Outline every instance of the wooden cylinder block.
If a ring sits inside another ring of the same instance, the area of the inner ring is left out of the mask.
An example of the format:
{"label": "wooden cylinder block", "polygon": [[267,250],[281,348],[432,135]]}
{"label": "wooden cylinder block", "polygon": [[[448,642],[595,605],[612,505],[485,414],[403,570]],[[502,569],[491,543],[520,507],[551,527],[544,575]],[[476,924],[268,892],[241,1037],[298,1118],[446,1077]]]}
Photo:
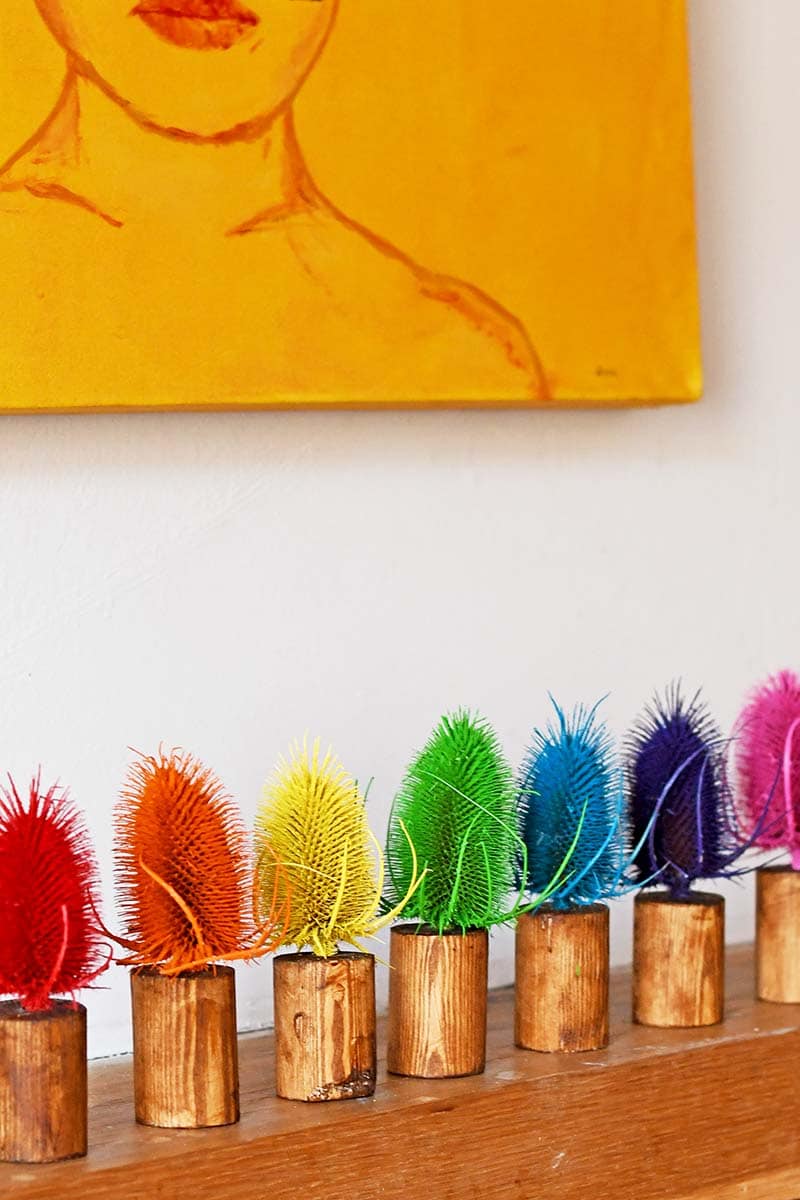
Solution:
{"label": "wooden cylinder block", "polygon": [[9,1162],[42,1163],[82,1156],[87,1153],[87,1082],[86,1011],[83,1006],[57,1000],[50,1011],[30,1013],[15,1001],[0,1002],[0,1159]]}
{"label": "wooden cylinder block", "polygon": [[376,1079],[376,1020],[374,974],[374,955],[342,951],[327,959],[308,953],[281,954],[273,959],[274,988],[276,1075],[276,1095],[287,1099],[314,1102],[342,1100],[368,1096],[374,1094]]}
{"label": "wooden cylinder block", "polygon": [[135,1118],[140,1124],[169,1128],[202,1128],[232,1124],[239,1120],[239,1090],[235,987],[235,974],[231,967],[217,966],[168,978],[152,968],[132,972],[131,979],[134,1057]]}
{"label": "wooden cylinder block", "polygon": [[546,906],[518,918],[516,935],[515,1043],[520,1047],[543,1052],[565,1051],[570,1052],[597,1050],[607,1046],[609,1033],[609,910],[605,904],[594,905],[562,911]]}
{"label": "wooden cylinder block", "polygon": [[782,1003],[800,1003],[800,872],[788,866],[760,868],[756,873],[756,953],[757,995],[760,999]]}
{"label": "wooden cylinder block", "polygon": [[401,925],[391,930],[387,1067],[392,1074],[425,1078],[444,1078],[479,1074],[485,1069],[488,973],[488,935],[486,930],[438,934],[418,925]]}
{"label": "wooden cylinder block", "polygon": [[633,1018],[638,1023],[649,1026],[690,1028],[716,1024],[722,1021],[724,1009],[724,898],[714,894],[697,892],[684,899],[675,899],[665,893],[647,893],[636,896],[634,911],[633,984]]}

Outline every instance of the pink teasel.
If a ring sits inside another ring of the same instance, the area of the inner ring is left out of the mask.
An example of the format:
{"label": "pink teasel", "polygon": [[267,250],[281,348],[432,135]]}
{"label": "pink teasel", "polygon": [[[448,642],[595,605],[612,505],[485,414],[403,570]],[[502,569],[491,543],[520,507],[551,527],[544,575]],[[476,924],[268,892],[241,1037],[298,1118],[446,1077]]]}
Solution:
{"label": "pink teasel", "polygon": [[766,849],[788,849],[793,869],[800,870],[800,679],[794,672],[785,670],[769,678],[753,690],[737,722],[737,742],[736,761],[739,797],[743,816],[755,833],[754,844]]}

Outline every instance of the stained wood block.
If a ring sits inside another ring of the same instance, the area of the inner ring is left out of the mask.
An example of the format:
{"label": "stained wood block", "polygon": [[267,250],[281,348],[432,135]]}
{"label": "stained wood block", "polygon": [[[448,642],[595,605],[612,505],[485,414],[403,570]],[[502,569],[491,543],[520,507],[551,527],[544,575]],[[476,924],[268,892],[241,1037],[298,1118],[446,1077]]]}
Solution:
{"label": "stained wood block", "polygon": [[716,894],[695,892],[687,899],[676,900],[665,892],[637,894],[634,907],[633,1017],[636,1023],[665,1028],[685,1028],[712,1025],[722,1022],[724,1011],[724,899]]}
{"label": "stained wood block", "polygon": [[761,999],[782,1003],[800,1003],[800,872],[786,866],[760,868],[756,874],[756,993]]}
{"label": "stained wood block", "polygon": [[[0,1159],[8,1162],[45,1163],[86,1155],[87,1149],[87,1093],[86,1008],[59,1000],[49,1012],[28,1013],[15,1001],[0,1002]],[[0,1195],[6,1194],[0,1182]]]}
{"label": "stained wood block", "polygon": [[150,968],[131,973],[135,1118],[140,1124],[169,1128],[197,1129],[232,1124],[239,1119],[238,1057],[234,969],[229,967],[218,966],[169,978]]}
{"label": "stained wood block", "polygon": [[330,958],[321,958],[308,953],[282,954],[273,958],[276,1055],[276,1089],[278,1097],[313,1102],[353,1099],[372,1095],[375,1089],[376,1073],[376,1019],[374,977],[374,957],[368,954],[342,952]]}
{"label": "stained wood block", "polygon": [[609,911],[606,905],[596,904],[561,912],[546,906],[518,918],[516,933],[515,1042],[520,1047],[543,1052],[565,1051],[574,1052],[602,1049],[609,1043]]}
{"label": "stained wood block", "polygon": [[191,1200],[308,1200],[353,1195],[362,1200],[464,1200],[466,1187],[470,1200],[586,1200],[610,1197],[620,1200],[796,1200],[800,1195],[800,1088],[796,1085],[800,1051],[800,1009],[755,1000],[753,948],[729,951],[727,1018],[723,1024],[701,1029],[654,1029],[630,1023],[631,975],[628,969],[611,972],[610,1047],[587,1055],[534,1054],[513,1046],[514,1003],[511,988],[490,994],[486,1070],[481,1076],[436,1081],[381,1075],[375,1096],[349,1104],[289,1104],[273,1096],[274,1040],[268,1033],[241,1038],[242,1121],[225,1129],[169,1132],[134,1124],[131,1112],[131,1061],[118,1059],[90,1064],[89,1157],[35,1168],[0,1164],[0,1196],[5,1200]]}
{"label": "stained wood block", "polygon": [[389,1024],[387,1066],[391,1073],[412,1077],[433,1078],[459,1077],[480,1073],[485,1069],[486,1045],[486,1015],[488,976],[488,933],[484,930],[438,934],[415,925],[400,925],[391,930],[389,994]]}

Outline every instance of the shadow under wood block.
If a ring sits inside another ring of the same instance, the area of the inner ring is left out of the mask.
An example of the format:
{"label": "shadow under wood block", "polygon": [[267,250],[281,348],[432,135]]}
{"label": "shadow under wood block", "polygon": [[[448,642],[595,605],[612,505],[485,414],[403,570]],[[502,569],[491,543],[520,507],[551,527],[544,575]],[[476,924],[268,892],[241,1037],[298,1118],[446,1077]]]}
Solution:
{"label": "shadow under wood block", "polygon": [[784,1003],[800,1003],[800,872],[789,866],[774,866],[759,869],[756,873],[756,994],[761,1000]]}
{"label": "shadow under wood block", "polygon": [[634,906],[633,985],[633,1016],[636,1023],[652,1026],[690,1028],[716,1024],[722,1021],[724,1012],[724,940],[725,912],[724,899],[719,895],[699,892],[691,893],[688,898],[676,899],[669,894],[656,892],[637,895]]}
{"label": "shadow under wood block", "polygon": [[556,910],[546,905],[517,919],[516,934],[515,1044],[523,1048],[542,1052],[564,1051],[575,1052],[602,1049],[608,1044],[609,1032],[608,998],[609,978],[609,910],[606,904],[593,904],[567,910]]}
{"label": "shadow under wood block", "polygon": [[171,1128],[195,1129],[233,1124],[239,1120],[239,1092],[235,989],[235,973],[230,966],[218,966],[169,978],[154,969],[137,970],[131,974],[134,1057],[135,1118],[140,1124]]}
{"label": "shadow under wood block", "polygon": [[341,951],[327,959],[308,953],[280,954],[273,959],[277,1095],[285,1099],[315,1102],[351,1099],[373,1095],[376,1082],[376,1020],[373,955]]}
{"label": "shadow under wood block", "polygon": [[[0,1002],[0,1158],[8,1162],[45,1163],[86,1155],[87,1149],[87,1097],[86,1008],[57,1000],[51,1010],[40,1012],[28,1012],[16,1001]],[[0,1194],[5,1195],[5,1189],[0,1184]]]}
{"label": "shadow under wood block", "polygon": [[441,934],[407,923],[391,930],[387,1067],[392,1074],[426,1078],[458,1077],[482,1073],[485,1067],[488,970],[488,934],[486,930],[452,931]]}

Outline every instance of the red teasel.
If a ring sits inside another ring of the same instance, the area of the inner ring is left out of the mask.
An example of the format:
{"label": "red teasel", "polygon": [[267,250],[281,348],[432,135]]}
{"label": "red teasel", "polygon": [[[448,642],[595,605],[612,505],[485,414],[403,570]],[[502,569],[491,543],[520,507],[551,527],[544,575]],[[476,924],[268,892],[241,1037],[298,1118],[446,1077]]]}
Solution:
{"label": "red teasel", "polygon": [[42,794],[38,774],[31,782],[26,805],[10,776],[7,788],[0,788],[0,993],[13,996],[29,1011],[47,1011],[53,1007],[53,995],[71,995],[89,984],[110,964],[98,922],[99,886],[96,859],[84,821],[64,790],[55,784]]}
{"label": "red teasel", "polygon": [[131,766],[115,812],[115,848],[118,897],[127,936],[114,939],[130,953],[119,962],[134,967],[152,966],[168,976],[205,969],[216,961],[252,960],[271,951],[283,940],[288,920],[290,900],[283,869],[277,863],[272,897],[261,897],[257,888],[249,839],[237,808],[213,772],[186,752],[175,750],[168,754],[161,750],[154,756],[141,755]]}

